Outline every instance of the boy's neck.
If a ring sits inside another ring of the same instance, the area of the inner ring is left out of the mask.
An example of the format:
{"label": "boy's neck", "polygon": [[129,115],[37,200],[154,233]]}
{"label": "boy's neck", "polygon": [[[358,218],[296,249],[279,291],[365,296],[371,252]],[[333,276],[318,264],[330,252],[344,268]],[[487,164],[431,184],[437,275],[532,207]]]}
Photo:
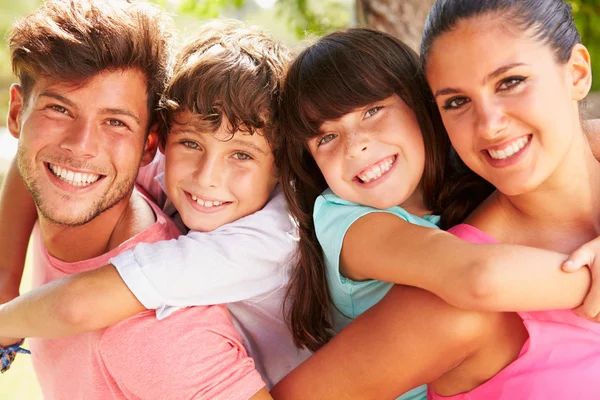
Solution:
{"label": "boy's neck", "polygon": [[91,221],[81,226],[66,226],[53,223],[40,216],[39,221],[42,238],[49,254],[58,259],[65,262],[77,262],[100,256],[119,246],[120,244],[146,229],[155,222],[156,218],[151,207],[135,189],[131,194],[116,205],[99,215]]}

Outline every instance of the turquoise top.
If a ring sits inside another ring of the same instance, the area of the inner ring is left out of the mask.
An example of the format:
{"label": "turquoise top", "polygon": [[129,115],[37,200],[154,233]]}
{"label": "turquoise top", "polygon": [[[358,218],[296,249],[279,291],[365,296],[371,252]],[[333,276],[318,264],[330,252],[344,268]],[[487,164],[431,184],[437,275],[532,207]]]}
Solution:
{"label": "turquoise top", "polygon": [[[339,333],[349,322],[381,300],[392,287],[392,283],[374,280],[370,280],[357,282],[343,276],[339,269],[339,260],[344,237],[350,226],[362,216],[376,212],[383,212],[390,213],[411,223],[430,228],[439,229],[440,216],[427,215],[422,218],[409,213],[398,205],[387,209],[378,209],[350,202],[342,199],[327,188],[316,200],[313,215],[316,234],[323,251],[325,262],[327,279],[333,303],[335,307],[333,311],[333,322],[335,331]],[[425,387],[420,387],[400,397],[402,400],[425,399]]]}

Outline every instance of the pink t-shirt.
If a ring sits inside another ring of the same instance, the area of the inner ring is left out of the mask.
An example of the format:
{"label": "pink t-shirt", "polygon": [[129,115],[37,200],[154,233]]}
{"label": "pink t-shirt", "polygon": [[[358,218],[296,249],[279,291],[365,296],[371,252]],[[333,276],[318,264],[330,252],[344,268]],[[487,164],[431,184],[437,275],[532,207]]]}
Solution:
{"label": "pink t-shirt", "polygon": [[[164,321],[157,321],[154,310],[140,313],[108,328],[61,339],[31,339],[30,344],[33,362],[45,399],[84,399],[89,400],[112,399],[248,399],[265,386],[243,346],[239,335],[233,326],[226,307],[220,306],[194,307],[180,310]],[[37,224],[34,230],[34,288],[70,274],[91,270],[108,263],[109,259],[141,242],[152,242],[178,237],[180,232],[153,203],[149,202],[157,217],[157,221],[147,229],[122,244],[117,248],[99,257],[75,263],[66,263],[52,257],[47,253]]]}
{"label": "pink t-shirt", "polygon": [[[438,395],[429,390],[428,399],[475,400],[495,400],[536,399],[553,400],[580,399],[600,399],[600,325],[579,317],[570,310],[552,310],[536,312],[518,312],[530,336],[520,352],[519,357],[488,381],[471,391],[457,395],[446,397]],[[498,243],[495,239],[471,225],[461,224],[448,231],[465,240],[475,243]]]}

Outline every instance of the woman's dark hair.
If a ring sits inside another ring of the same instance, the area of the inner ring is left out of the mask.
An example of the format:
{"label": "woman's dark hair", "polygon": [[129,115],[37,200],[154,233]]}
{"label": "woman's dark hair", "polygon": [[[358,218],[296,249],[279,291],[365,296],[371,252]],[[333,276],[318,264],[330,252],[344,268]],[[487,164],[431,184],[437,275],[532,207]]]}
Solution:
{"label": "woman's dark hair", "polygon": [[493,13],[500,15],[510,23],[524,30],[531,30],[533,37],[550,46],[555,52],[558,62],[565,63],[569,60],[573,47],[582,41],[575,24],[570,4],[562,0],[437,0],[430,11],[425,24],[421,49],[421,56],[425,66],[428,54],[433,43],[438,36],[453,29],[460,20]]}
{"label": "woman's dark hair", "polygon": [[[471,202],[463,202],[464,197],[482,200],[490,191],[480,194],[466,177],[474,177],[472,173],[457,174],[452,166],[458,157],[451,157],[451,147],[423,73],[418,55],[402,42],[387,34],[369,29],[352,29],[325,36],[299,54],[288,71],[282,94],[280,137],[282,141],[282,156],[278,161],[285,193],[292,213],[299,225],[300,245],[298,265],[294,270],[286,302],[292,301],[287,317],[296,344],[314,351],[324,345],[332,337],[331,301],[326,278],[323,254],[315,233],[312,214],[316,198],[328,187],[307,146],[307,140],[320,134],[319,128],[325,121],[337,119],[358,108],[397,94],[414,112],[423,136],[426,162],[421,184],[425,206],[433,212],[442,214],[442,226],[448,227],[462,220],[472,209]],[[458,185],[457,179],[464,180]]]}

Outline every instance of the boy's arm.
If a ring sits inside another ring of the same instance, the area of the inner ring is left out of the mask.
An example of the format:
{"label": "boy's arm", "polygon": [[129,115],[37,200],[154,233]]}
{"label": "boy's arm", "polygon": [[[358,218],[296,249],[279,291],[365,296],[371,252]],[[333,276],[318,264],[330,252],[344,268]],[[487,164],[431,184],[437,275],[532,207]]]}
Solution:
{"label": "boy's arm", "polygon": [[0,336],[13,335],[20,337],[62,337],[109,326],[146,308],[157,309],[161,308],[219,304],[250,299],[284,286],[287,280],[285,270],[291,261],[297,244],[294,228],[287,213],[280,211],[285,204],[282,196],[277,195],[263,210],[212,232],[204,233],[192,232],[173,240],[139,245],[132,251],[126,252],[113,260],[120,270],[110,265],[94,270],[65,277],[31,291],[0,307]]}
{"label": "boy's arm", "polygon": [[[34,202],[30,194],[27,190],[19,174],[15,156],[4,179],[0,196],[0,254],[2,254],[2,261],[0,265],[0,304],[11,300],[19,295],[19,288],[23,272],[26,254],[29,240],[33,226],[37,218],[37,214]],[[20,339],[6,338],[0,338],[0,346],[10,345]]]}
{"label": "boy's arm", "polygon": [[431,291],[455,306],[468,309],[499,311],[512,311],[571,308],[579,306],[587,295],[590,285],[590,274],[587,267],[571,273],[564,273],[561,268],[568,256],[545,250],[523,246],[496,244],[473,244],[458,238],[447,232],[414,225],[388,213],[371,213],[359,219],[350,227],[344,239],[340,259],[344,275],[355,280],[374,279],[418,287]]}

